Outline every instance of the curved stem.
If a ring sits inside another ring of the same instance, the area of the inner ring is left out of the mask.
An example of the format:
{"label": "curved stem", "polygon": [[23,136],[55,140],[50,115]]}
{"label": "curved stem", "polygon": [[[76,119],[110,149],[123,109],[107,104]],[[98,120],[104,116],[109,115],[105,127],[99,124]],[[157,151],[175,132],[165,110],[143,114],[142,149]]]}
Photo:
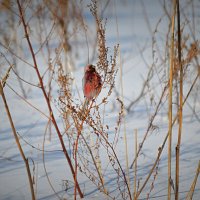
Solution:
{"label": "curved stem", "polygon": [[0,81],[0,93],[2,96],[2,97],[4,104],[9,120],[13,133],[16,143],[20,152],[22,158],[23,158],[26,168],[26,169],[28,176],[29,184],[31,191],[32,200],[35,200],[35,195],[33,185],[33,181],[31,175],[28,159],[29,158],[26,158],[22,148],[18,137],[17,134],[14,124],[12,120],[12,117],[10,112],[9,109],[6,99],[3,89],[2,83]]}
{"label": "curved stem", "polygon": [[17,0],[18,7],[20,14],[20,15],[24,29],[25,35],[33,61],[34,65],[34,67],[36,71],[39,81],[41,88],[42,91],[48,107],[49,112],[51,116],[51,120],[55,128],[61,144],[63,151],[64,154],[67,160],[72,174],[74,178],[75,184],[76,186],[77,184],[78,191],[81,198],[83,198],[83,194],[80,188],[78,183],[75,178],[75,172],[70,158],[67,152],[64,142],[62,138],[62,135],[60,131],[54,116],[52,108],[50,102],[50,100],[45,90],[44,84],[40,73],[38,67],[36,59],[31,42],[28,34],[27,25],[25,21],[21,6],[19,0]]}

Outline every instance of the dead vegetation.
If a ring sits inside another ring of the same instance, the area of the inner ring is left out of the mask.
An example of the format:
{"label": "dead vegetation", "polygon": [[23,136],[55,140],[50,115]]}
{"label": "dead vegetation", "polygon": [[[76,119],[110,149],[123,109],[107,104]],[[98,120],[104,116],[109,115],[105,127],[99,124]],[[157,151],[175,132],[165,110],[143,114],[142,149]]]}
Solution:
{"label": "dead vegetation", "polygon": [[[111,47],[107,47],[106,34],[107,20],[102,17],[99,4],[96,0],[92,0],[87,8],[95,21],[96,29],[94,38],[89,34],[90,28],[84,18],[82,7],[75,1],[23,1],[17,0],[17,2],[7,1],[1,1],[2,16],[6,19],[3,25],[4,28],[0,27],[1,34],[0,41],[1,60],[0,67],[0,76],[1,80],[0,91],[19,150],[26,166],[32,199],[36,199],[37,183],[37,178],[35,174],[35,161],[31,158],[27,158],[23,151],[23,146],[20,141],[20,136],[25,141],[23,137],[18,134],[12,119],[12,114],[7,103],[7,98],[4,91],[8,89],[15,95],[45,117],[46,121],[42,150],[30,143],[26,142],[30,149],[34,149],[43,152],[43,164],[48,182],[58,199],[65,199],[57,193],[48,174],[44,157],[45,153],[46,134],[48,134],[51,142],[51,136],[56,134],[61,150],[67,162],[63,162],[67,167],[72,179],[64,179],[66,194],[68,194],[68,183],[72,184],[73,190],[73,199],[84,198],[84,191],[79,177],[85,176],[93,185],[95,189],[100,191],[107,199],[140,199],[141,194],[145,195],[148,200],[155,188],[155,184],[160,175],[159,171],[161,158],[168,141],[168,199],[174,198],[178,200],[181,189],[179,179],[181,175],[180,164],[182,128],[185,104],[189,104],[194,116],[199,121],[196,105],[199,97],[199,59],[200,49],[195,27],[187,18],[183,8],[179,9],[179,0],[175,0],[167,6],[165,0],[161,2],[164,14],[157,23],[155,29],[151,31],[152,43],[152,64],[143,59],[144,63],[148,63],[146,76],[139,95],[125,104],[124,97],[119,95],[119,91],[115,84],[119,70],[120,44]],[[82,45],[78,39],[79,33],[86,40],[87,53],[92,45],[94,55],[88,55],[85,65],[95,58],[95,64],[103,80],[103,93],[100,98],[91,101],[88,108],[83,115],[82,110],[82,102],[73,72],[77,69],[75,60],[81,56],[77,50]],[[141,141],[137,143],[137,133],[135,140],[135,149],[128,149],[126,140],[124,146],[129,150],[125,153],[126,161],[130,159],[127,154],[133,151],[134,158],[130,167],[131,173],[127,170],[118,150],[118,142],[122,132],[121,127],[125,120],[125,113],[130,116],[140,102],[147,102],[149,110],[149,123],[145,124],[146,130]],[[142,155],[149,136],[159,130],[160,126],[156,122],[157,116],[168,108],[168,129],[161,144],[156,147],[158,151],[150,165],[148,172],[141,178],[138,174],[139,159]],[[28,96],[34,91],[39,91],[44,101],[45,111],[39,109],[29,101]],[[105,108],[112,104],[118,109],[115,118],[115,125],[111,126],[108,122],[104,120],[107,114]],[[188,188],[187,199],[192,199],[200,169],[198,165],[193,183]],[[168,19],[168,32],[163,36],[158,28],[164,19]],[[175,124],[178,124],[178,135],[175,147],[173,146],[172,139]],[[108,184],[109,173],[113,173],[112,188]],[[176,150],[176,161],[172,162],[172,148]],[[34,170],[31,171],[29,159],[33,161]],[[161,41],[164,47],[160,50],[159,37],[163,37]],[[175,166],[175,177],[172,177],[172,166]],[[193,98],[193,106],[188,102],[188,98]],[[11,80],[16,78],[19,89],[15,87],[16,82]],[[155,78],[157,82],[158,88],[153,86]],[[109,132],[114,132],[114,137],[110,137]],[[191,0],[188,6],[194,6]],[[74,96],[74,87],[78,95]],[[183,89],[187,84],[187,90]],[[149,187],[146,193],[147,184]],[[15,78],[10,78],[10,74]],[[62,123],[58,123],[59,118]]]}

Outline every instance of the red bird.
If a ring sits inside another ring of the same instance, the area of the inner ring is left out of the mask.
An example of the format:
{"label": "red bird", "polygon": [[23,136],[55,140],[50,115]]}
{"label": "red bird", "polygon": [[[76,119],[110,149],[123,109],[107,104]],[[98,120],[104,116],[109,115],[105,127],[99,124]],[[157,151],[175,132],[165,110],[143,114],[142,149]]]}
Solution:
{"label": "red bird", "polygon": [[89,101],[90,101],[97,97],[99,94],[101,90],[102,86],[102,81],[100,76],[96,70],[94,65],[93,65],[90,64],[85,67],[83,81],[82,80],[83,85],[83,89],[84,97],[86,98],[86,102],[84,104],[88,105]]}

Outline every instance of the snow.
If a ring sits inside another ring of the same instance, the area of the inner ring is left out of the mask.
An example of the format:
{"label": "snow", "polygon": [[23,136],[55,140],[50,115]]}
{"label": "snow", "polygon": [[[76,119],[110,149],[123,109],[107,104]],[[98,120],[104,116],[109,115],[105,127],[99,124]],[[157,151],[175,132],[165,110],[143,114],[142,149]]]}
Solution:
{"label": "snow", "polygon": [[[16,130],[20,137],[20,141],[25,154],[29,159],[30,168],[33,176],[35,177],[36,199],[43,200],[58,199],[57,195],[62,199],[74,199],[74,183],[69,167],[62,151],[60,143],[53,126],[47,128],[48,118],[41,113],[48,115],[48,109],[42,93],[39,88],[34,88],[29,85],[24,84],[28,96],[26,100],[41,112],[32,107],[13,92],[7,85],[4,90]],[[107,44],[111,53],[113,46],[119,43],[121,55],[118,61],[122,62],[122,72],[124,103],[126,106],[139,95],[143,81],[146,77],[149,69],[153,62],[152,53],[152,37],[148,23],[153,31],[157,23],[164,13],[160,1],[131,1],[111,1],[103,14],[107,19],[106,30]],[[154,90],[150,88],[146,96],[139,102],[132,107],[131,112],[125,112],[125,116],[119,128],[119,136],[115,135],[120,105],[116,100],[116,95],[113,93],[105,106],[99,106],[100,114],[103,119],[104,130],[108,124],[108,139],[111,143],[117,136],[117,143],[115,150],[123,169],[127,174],[126,165],[126,155],[124,139],[124,122],[126,132],[129,163],[130,167],[135,155],[135,137],[134,130],[138,129],[138,145],[142,141],[154,112],[163,87],[159,83],[158,77],[154,76],[151,83]],[[0,97],[0,109],[1,113],[0,122],[0,200],[12,200],[31,199],[28,180],[24,163],[17,148],[3,103]],[[200,123],[186,102],[183,112],[183,125],[180,160],[180,199],[185,199],[194,178],[200,157],[199,158],[200,149],[199,145]],[[167,103],[167,95],[163,100],[164,104],[155,118],[154,124],[155,129],[150,131],[144,144],[138,160],[138,179],[141,186],[149,173],[157,156],[159,147],[161,147],[168,130]],[[78,53],[78,58],[75,59],[74,64],[72,93],[75,104],[81,105],[83,101],[82,84],[83,68],[87,61],[87,54],[85,36],[81,31],[78,38],[70,38],[71,43],[80,47],[74,51]],[[116,184],[123,184],[122,179],[118,179],[116,172],[111,165],[105,148],[101,146],[99,152],[104,177],[105,186],[111,196],[122,199]],[[167,199],[167,144],[166,142],[158,167],[156,179],[150,197],[156,199]],[[97,188],[84,174],[78,171],[78,182],[87,200],[109,199],[106,195],[100,192]],[[95,26],[93,18],[87,6],[90,1],[81,1],[86,22],[91,35],[95,33]],[[53,98],[52,102],[53,108],[59,126],[64,132],[63,120],[57,108],[58,96],[58,88],[55,84],[52,90]],[[165,51],[162,49],[169,21],[165,17],[160,23],[158,33],[159,37],[158,43],[161,53]],[[178,126],[176,122],[173,128],[172,155],[172,178],[175,185],[175,147],[177,142]],[[27,68],[19,72],[21,76],[34,84],[39,84],[32,68]],[[84,136],[91,146],[99,139],[94,132],[85,125]],[[17,92],[22,95],[15,75],[11,73],[7,83]],[[150,180],[138,199],[146,199],[151,187],[155,173],[155,170]],[[42,72],[46,71],[46,60],[39,54],[37,58]],[[68,138],[65,134],[63,138],[68,152],[72,159],[72,144],[68,142]],[[193,199],[198,200],[200,195],[200,182],[198,179]],[[116,79],[117,92],[121,93],[120,70]],[[129,169],[131,188],[133,194],[134,169]],[[106,94],[106,89],[103,90],[96,101],[97,105]],[[196,115],[200,117],[200,104],[197,99],[196,106]],[[191,85],[191,81],[184,86],[184,94],[186,95]],[[188,100],[189,104],[194,105],[195,91]],[[188,78],[194,79],[193,69],[190,67]],[[30,54],[26,54],[26,60],[31,63]],[[80,146],[84,149],[84,141],[80,138]],[[150,98],[153,94],[155,102],[151,105]],[[7,70],[2,70],[0,75],[1,79]],[[191,16],[191,11],[186,9],[187,16]],[[91,170],[95,171],[95,167],[90,164]],[[57,194],[52,190],[49,180]],[[99,6],[104,7],[105,0]],[[90,52],[92,55],[92,45],[90,45]],[[81,152],[87,157],[87,153]],[[198,92],[196,98],[200,97]],[[97,150],[91,147],[94,152]],[[197,85],[199,86],[199,79]]]}

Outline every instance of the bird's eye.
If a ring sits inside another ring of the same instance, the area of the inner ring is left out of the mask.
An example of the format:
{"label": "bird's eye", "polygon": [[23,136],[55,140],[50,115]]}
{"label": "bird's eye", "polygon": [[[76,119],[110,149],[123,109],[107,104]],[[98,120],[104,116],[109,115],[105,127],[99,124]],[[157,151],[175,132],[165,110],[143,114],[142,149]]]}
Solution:
{"label": "bird's eye", "polygon": [[89,71],[92,72],[94,71],[94,69],[91,65],[91,67],[89,67]]}

